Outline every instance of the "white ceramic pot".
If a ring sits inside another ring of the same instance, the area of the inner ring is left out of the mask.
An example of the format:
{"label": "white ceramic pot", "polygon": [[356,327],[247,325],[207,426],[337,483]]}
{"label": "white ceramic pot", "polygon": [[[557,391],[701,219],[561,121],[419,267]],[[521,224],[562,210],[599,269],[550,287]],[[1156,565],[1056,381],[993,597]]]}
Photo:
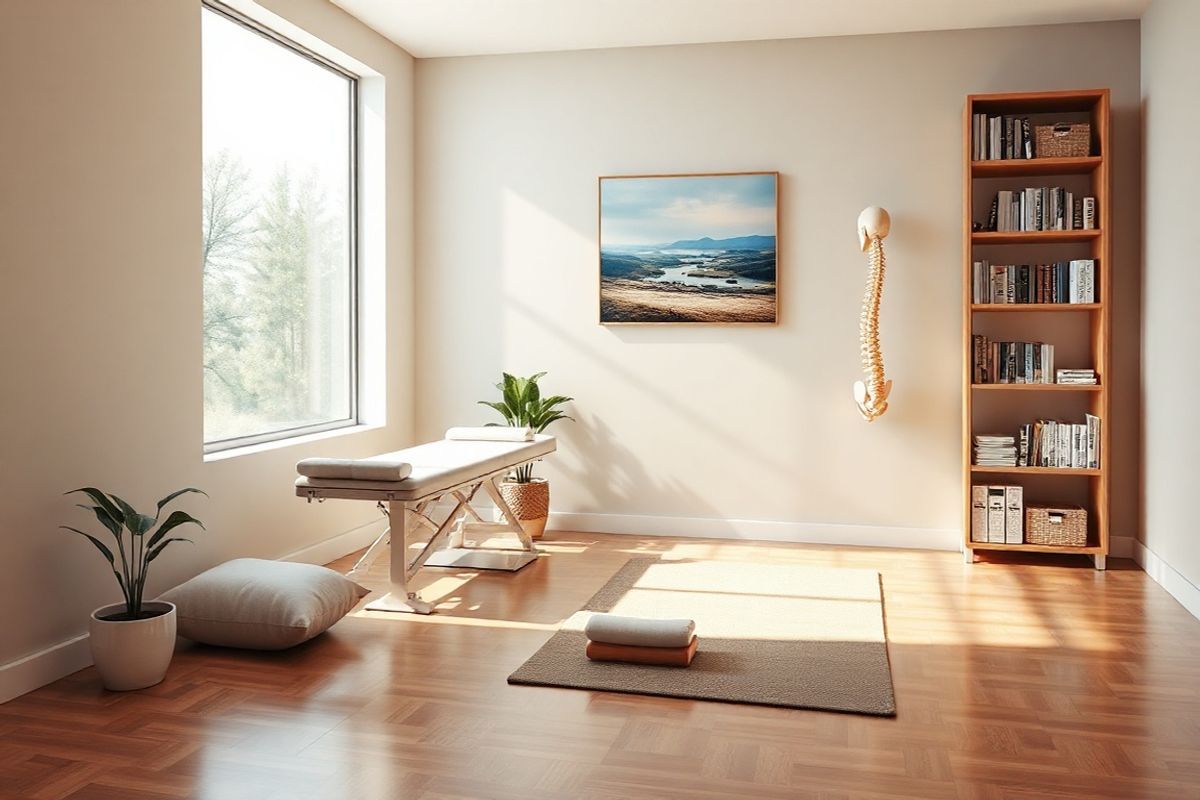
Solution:
{"label": "white ceramic pot", "polygon": [[113,604],[96,609],[89,620],[90,644],[93,659],[105,688],[114,691],[126,691],[150,687],[162,681],[172,658],[176,640],[176,608],[172,603],[155,601],[142,603],[143,611],[159,611],[155,617],[126,621],[107,620],[103,617],[124,612],[125,603]]}

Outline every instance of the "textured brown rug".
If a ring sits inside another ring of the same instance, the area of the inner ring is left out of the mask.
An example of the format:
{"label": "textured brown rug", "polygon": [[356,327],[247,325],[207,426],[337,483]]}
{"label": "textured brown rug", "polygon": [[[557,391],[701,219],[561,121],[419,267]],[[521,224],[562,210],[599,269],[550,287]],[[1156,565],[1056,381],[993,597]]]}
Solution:
{"label": "textured brown rug", "polygon": [[[811,568],[785,565],[637,558],[630,561],[536,653],[508,678],[509,683],[573,688],[891,716],[895,707],[887,649],[879,573],[863,570]],[[599,612],[651,617],[695,619],[700,646],[691,667],[684,668],[593,662],[586,659],[583,628],[590,614]]]}

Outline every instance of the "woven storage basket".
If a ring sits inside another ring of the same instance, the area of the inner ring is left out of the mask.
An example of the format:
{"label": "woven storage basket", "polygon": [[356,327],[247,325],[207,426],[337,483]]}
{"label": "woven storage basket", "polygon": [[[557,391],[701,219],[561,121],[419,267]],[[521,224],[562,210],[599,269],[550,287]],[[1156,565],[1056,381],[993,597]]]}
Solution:
{"label": "woven storage basket", "polygon": [[534,539],[540,538],[544,530],[549,511],[549,483],[543,479],[535,479],[527,483],[519,483],[504,481],[500,483],[500,491],[505,501],[513,511],[525,530]]}
{"label": "woven storage basket", "polygon": [[1025,542],[1032,544],[1063,546],[1087,546],[1087,510],[1077,507],[1050,507],[1028,506],[1026,510],[1025,531]]}
{"label": "woven storage basket", "polygon": [[1060,124],[1035,126],[1035,157],[1042,158],[1086,157],[1090,155],[1091,142],[1090,123]]}

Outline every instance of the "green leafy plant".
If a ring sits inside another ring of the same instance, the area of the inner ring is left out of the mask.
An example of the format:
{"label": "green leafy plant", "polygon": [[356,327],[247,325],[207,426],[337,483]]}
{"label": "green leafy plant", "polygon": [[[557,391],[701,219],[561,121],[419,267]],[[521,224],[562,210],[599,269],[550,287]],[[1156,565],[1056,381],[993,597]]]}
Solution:
{"label": "green leafy plant", "polygon": [[93,501],[95,505],[76,504],[81,508],[91,511],[115,541],[116,552],[95,536],[73,527],[64,525],[59,527],[87,538],[107,560],[122,591],[126,607],[125,613],[107,617],[114,620],[134,620],[155,616],[142,610],[143,594],[149,565],[173,542],[193,540],[182,537],[168,537],[169,533],[184,524],[194,524],[204,529],[201,522],[184,511],[175,510],[159,525],[159,519],[165,507],[173,500],[186,493],[208,494],[196,488],[185,488],[175,491],[158,502],[156,514],[152,516],[141,514],[118,496],[105,493],[93,487],[83,487],[64,494],[84,493]]}
{"label": "green leafy plant", "polygon": [[[519,378],[507,373],[502,373],[502,379],[495,387],[501,391],[502,399],[498,402],[482,400],[478,402],[495,410],[503,416],[506,424],[512,427],[530,427],[534,433],[541,433],[552,423],[561,419],[574,420],[557,408],[573,398],[560,395],[542,396],[537,382],[548,373],[540,372],[526,378]],[[516,469],[513,474],[516,483],[529,483],[532,479],[532,462]]]}

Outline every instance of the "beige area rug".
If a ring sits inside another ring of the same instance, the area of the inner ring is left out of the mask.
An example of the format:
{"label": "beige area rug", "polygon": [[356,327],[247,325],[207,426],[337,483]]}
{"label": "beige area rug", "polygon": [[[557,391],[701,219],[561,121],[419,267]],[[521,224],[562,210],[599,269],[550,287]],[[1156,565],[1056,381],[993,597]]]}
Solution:
{"label": "beige area rug", "polygon": [[[633,558],[536,653],[508,678],[509,683],[608,691],[889,716],[896,713],[887,649],[880,579],[875,571],[707,561]],[[695,619],[700,646],[690,668],[593,662],[586,659],[584,625],[591,614],[599,612],[651,617]]]}

